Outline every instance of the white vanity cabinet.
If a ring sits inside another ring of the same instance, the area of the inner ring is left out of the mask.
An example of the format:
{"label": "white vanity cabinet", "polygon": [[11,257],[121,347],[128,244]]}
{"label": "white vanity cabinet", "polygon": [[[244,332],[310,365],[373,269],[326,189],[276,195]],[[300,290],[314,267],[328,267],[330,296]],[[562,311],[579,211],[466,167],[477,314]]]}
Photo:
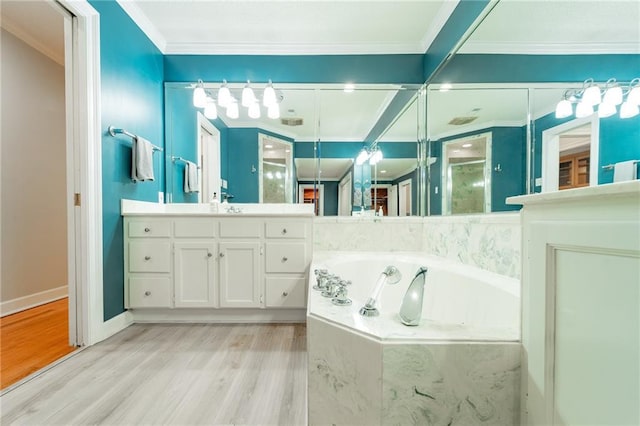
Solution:
{"label": "white vanity cabinet", "polygon": [[251,218],[229,218],[220,220],[219,262],[220,266],[220,307],[227,308],[258,308],[263,306],[261,258],[263,254],[262,246],[262,221]]}
{"label": "white vanity cabinet", "polygon": [[296,219],[285,220],[274,219],[265,221],[265,279],[266,307],[293,308],[306,308],[306,276],[311,257],[311,247],[308,243],[311,239],[311,221]]}
{"label": "white vanity cabinet", "polygon": [[190,219],[173,219],[174,235],[173,241],[174,257],[174,304],[175,308],[200,307],[218,307],[217,281],[218,269],[216,256],[217,252],[215,237],[215,221],[210,218],[194,218]]}
{"label": "white vanity cabinet", "polygon": [[172,307],[171,233],[169,220],[150,218],[134,218],[125,221],[124,231],[125,237],[124,251],[125,285],[128,291],[125,292],[125,307],[143,307],[147,308],[158,307]]}
{"label": "white vanity cabinet", "polygon": [[286,215],[168,214],[124,215],[125,272],[125,305],[136,319],[148,320],[177,320],[270,321],[303,319],[306,305],[307,275],[312,253],[312,215]]}

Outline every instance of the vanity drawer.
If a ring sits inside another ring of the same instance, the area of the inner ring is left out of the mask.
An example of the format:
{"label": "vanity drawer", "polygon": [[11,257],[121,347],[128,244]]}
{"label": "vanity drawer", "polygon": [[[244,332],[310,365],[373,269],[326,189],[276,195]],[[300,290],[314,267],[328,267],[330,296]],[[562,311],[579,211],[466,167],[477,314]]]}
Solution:
{"label": "vanity drawer", "polygon": [[166,273],[170,272],[170,261],[171,255],[170,244],[167,239],[162,241],[141,241],[129,242],[128,248],[129,272],[155,272]]}
{"label": "vanity drawer", "polygon": [[171,307],[171,284],[169,276],[165,277],[130,277],[128,282],[129,284],[129,307],[133,308],[156,307]]}
{"label": "vanity drawer", "polygon": [[141,237],[151,238],[164,237],[170,237],[170,221],[164,220],[140,219],[142,220],[131,220],[128,224],[128,235],[130,238]]}
{"label": "vanity drawer", "polygon": [[211,238],[215,236],[215,220],[210,219],[195,218],[197,219],[179,220],[174,220],[174,236],[178,238]]}
{"label": "vanity drawer", "polygon": [[307,238],[307,223],[299,222],[286,222],[267,222],[265,226],[266,238]]}
{"label": "vanity drawer", "polygon": [[302,275],[298,277],[266,277],[266,307],[293,308],[302,308],[306,307],[306,277]]}
{"label": "vanity drawer", "polygon": [[245,219],[233,220],[225,220],[220,222],[219,234],[221,238],[257,238],[261,237],[261,231],[262,223],[258,221],[252,221],[254,220],[243,218]]}
{"label": "vanity drawer", "polygon": [[291,273],[295,272],[302,273],[306,272],[307,262],[307,245],[302,242],[300,243],[266,243],[266,260],[265,271],[268,273]]}

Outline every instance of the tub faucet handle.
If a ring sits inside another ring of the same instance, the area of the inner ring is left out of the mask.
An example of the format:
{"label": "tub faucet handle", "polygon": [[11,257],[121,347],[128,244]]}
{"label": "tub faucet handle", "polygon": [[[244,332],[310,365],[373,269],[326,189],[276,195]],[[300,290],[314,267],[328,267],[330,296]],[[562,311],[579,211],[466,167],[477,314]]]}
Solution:
{"label": "tub faucet handle", "polygon": [[[332,299],[332,303],[339,306],[347,306],[352,304],[352,300],[347,297],[348,289],[347,291],[346,285],[338,285],[338,287],[335,293],[335,297]],[[343,279],[342,282],[346,282]]]}

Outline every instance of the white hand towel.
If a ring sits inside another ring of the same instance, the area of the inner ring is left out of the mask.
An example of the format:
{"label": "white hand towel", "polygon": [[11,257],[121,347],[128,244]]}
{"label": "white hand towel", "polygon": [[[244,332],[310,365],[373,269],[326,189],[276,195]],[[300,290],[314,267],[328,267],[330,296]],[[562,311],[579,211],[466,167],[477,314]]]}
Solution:
{"label": "white hand towel", "polygon": [[614,164],[614,182],[621,182],[626,181],[635,180],[637,176],[637,164],[635,160],[628,160],[630,161],[619,162]]}
{"label": "white hand towel", "polygon": [[145,139],[140,137],[135,137],[132,142],[132,179],[134,182],[139,181],[154,181],[153,158],[153,147],[151,143]]}
{"label": "white hand towel", "polygon": [[187,160],[185,167],[184,182],[184,192],[187,193],[195,192],[199,192],[198,169],[196,164]]}

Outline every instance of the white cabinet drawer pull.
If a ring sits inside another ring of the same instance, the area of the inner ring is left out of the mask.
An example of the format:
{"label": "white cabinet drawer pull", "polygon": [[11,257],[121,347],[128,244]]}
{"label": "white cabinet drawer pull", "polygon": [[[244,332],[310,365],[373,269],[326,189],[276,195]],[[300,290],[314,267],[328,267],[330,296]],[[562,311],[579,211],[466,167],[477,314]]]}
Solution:
{"label": "white cabinet drawer pull", "polygon": [[283,298],[284,297],[287,297],[288,295],[288,291],[287,293],[286,291],[282,293]]}
{"label": "white cabinet drawer pull", "polygon": [[222,258],[224,257],[224,253],[220,252],[222,253],[219,253],[219,257]]}
{"label": "white cabinet drawer pull", "polygon": [[150,228],[146,227],[144,228],[144,232],[148,233],[149,232],[151,231]]}
{"label": "white cabinet drawer pull", "polygon": [[284,236],[287,232],[287,229],[285,228],[282,229],[282,233]]}
{"label": "white cabinet drawer pull", "polygon": [[151,292],[149,291],[145,291],[144,295],[146,296],[150,296],[151,294]]}
{"label": "white cabinet drawer pull", "polygon": [[283,263],[288,261],[288,258],[287,257],[283,257],[282,260]]}
{"label": "white cabinet drawer pull", "polygon": [[151,259],[151,256],[146,256],[143,258],[147,261]]}
{"label": "white cabinet drawer pull", "polygon": [[207,253],[207,255],[210,259],[213,255],[212,253]]}

